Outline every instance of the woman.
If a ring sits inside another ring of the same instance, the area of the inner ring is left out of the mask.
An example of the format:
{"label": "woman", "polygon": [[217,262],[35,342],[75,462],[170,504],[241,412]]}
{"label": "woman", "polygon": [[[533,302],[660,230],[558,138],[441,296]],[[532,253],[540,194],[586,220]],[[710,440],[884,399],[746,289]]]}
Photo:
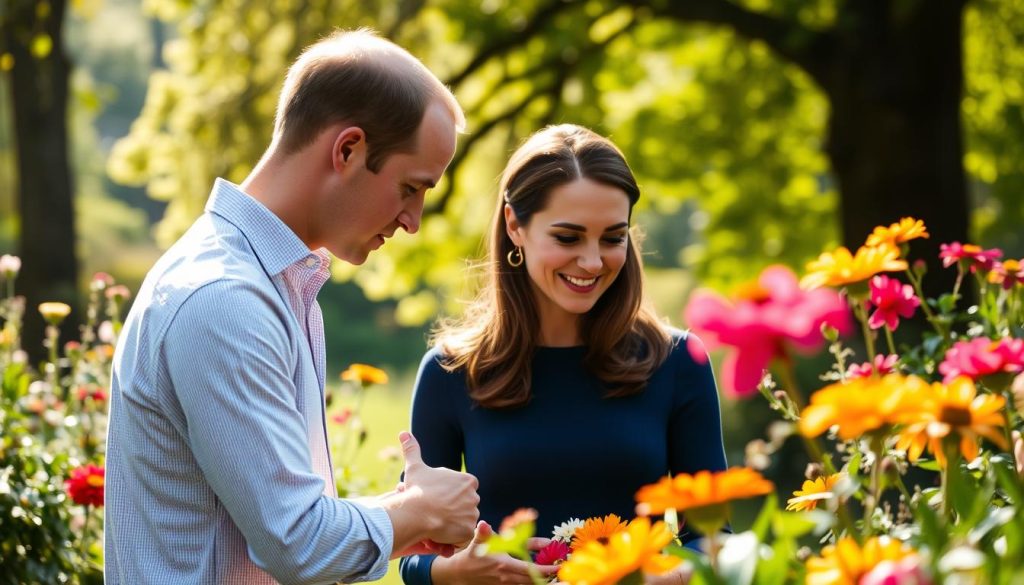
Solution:
{"label": "woman", "polygon": [[[442,324],[420,368],[413,399],[412,427],[427,465],[464,468],[479,479],[481,521],[472,544],[449,558],[421,556],[402,561],[402,577],[409,585],[463,583],[531,583],[525,564],[506,556],[478,556],[473,550],[505,516],[524,506],[538,510],[537,533],[543,535],[567,520],[615,514],[627,519],[634,515],[634,492],[670,473],[726,469],[717,392],[706,354],[691,358],[685,333],[665,327],[643,301],[642,266],[637,246],[630,234],[631,213],[640,191],[622,154],[610,141],[576,125],[559,125],[536,132],[513,155],[502,176],[486,267],[489,279],[481,295],[461,319]],[[557,567],[543,566],[542,574],[553,574]],[[684,541],[696,537],[683,532]]]}

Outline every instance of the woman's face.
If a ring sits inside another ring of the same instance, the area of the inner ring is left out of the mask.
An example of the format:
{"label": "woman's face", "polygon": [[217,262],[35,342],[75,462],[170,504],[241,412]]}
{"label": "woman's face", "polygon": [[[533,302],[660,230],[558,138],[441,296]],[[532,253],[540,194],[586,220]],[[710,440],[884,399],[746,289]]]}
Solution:
{"label": "woman's face", "polygon": [[537,301],[542,324],[550,321],[577,320],[578,316],[589,311],[618,276],[627,256],[630,203],[627,194],[618,188],[583,178],[555,188],[550,193],[546,207],[533,215],[528,226],[520,225],[510,206],[505,207],[506,226],[513,243],[520,246]]}

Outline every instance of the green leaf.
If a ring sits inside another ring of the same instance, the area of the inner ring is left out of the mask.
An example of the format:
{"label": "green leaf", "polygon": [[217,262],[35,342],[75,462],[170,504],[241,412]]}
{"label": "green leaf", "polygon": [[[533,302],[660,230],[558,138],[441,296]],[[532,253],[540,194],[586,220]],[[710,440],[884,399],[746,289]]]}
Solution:
{"label": "green leaf", "polygon": [[798,538],[812,531],[819,525],[820,521],[809,512],[781,512],[773,517],[772,526],[774,534],[780,538]]}
{"label": "green leaf", "polygon": [[775,515],[779,513],[778,500],[777,493],[773,492],[766,497],[758,516],[751,529],[760,541],[764,542],[767,538],[771,523]]}

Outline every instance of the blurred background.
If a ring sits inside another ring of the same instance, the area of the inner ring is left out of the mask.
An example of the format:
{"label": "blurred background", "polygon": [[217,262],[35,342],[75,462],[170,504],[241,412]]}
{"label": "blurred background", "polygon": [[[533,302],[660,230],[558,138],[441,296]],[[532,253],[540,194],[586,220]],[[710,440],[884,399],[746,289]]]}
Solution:
{"label": "blurred background", "polygon": [[[30,307],[54,299],[79,307],[95,271],[109,272],[134,290],[158,256],[201,212],[215,176],[241,182],[269,143],[276,97],[286,68],[303,47],[334,28],[372,27],[411,50],[454,89],[470,122],[446,178],[430,197],[420,234],[398,235],[359,269],[335,262],[335,279],[321,292],[332,377],[353,362],[371,363],[392,373],[389,385],[368,390],[361,417],[368,439],[354,468],[386,489],[396,469],[386,450],[406,421],[409,392],[431,323],[440,315],[457,312],[474,287],[473,259],[479,257],[502,165],[522,138],[547,123],[578,122],[610,137],[624,150],[644,190],[636,222],[644,231],[649,294],[661,314],[678,327],[689,290],[699,285],[725,291],[753,279],[767,264],[782,263],[797,269],[832,245],[858,246],[873,227],[910,215],[924,220],[932,236],[922,248],[931,263],[940,243],[961,241],[1002,248],[1008,258],[1024,257],[1024,0],[396,0],[0,0],[0,253],[16,254],[24,261],[18,284]],[[770,415],[763,402],[722,400],[729,461],[742,464],[746,443],[759,435]],[[948,290],[953,274],[932,265],[925,290]],[[38,347],[43,328],[31,309],[24,330],[26,348]],[[782,487],[798,483],[802,474],[798,460],[789,469],[768,471]],[[812,386],[820,361],[797,365]],[[340,388],[335,410],[353,397]]]}

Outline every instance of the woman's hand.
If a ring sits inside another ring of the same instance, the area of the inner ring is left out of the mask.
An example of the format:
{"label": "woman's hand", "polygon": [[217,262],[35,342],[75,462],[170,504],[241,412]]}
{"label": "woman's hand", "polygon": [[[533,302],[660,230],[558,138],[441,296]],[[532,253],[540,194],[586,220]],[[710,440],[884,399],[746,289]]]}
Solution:
{"label": "woman's hand", "polygon": [[[477,525],[472,541],[463,549],[457,552],[449,558],[438,557],[434,562],[431,569],[432,581],[438,585],[489,585],[498,584],[521,585],[533,585],[528,566],[533,564],[512,557],[506,554],[496,555],[479,555],[477,550],[494,532],[485,521],[480,521]],[[546,579],[557,573],[558,567],[553,565],[533,565],[537,573]],[[529,550],[538,550],[550,543],[549,539],[541,538],[532,538],[528,543]]]}
{"label": "woman's hand", "polygon": [[684,562],[675,568],[662,575],[645,575],[644,581],[645,585],[686,585],[689,583],[691,572],[689,567],[689,563]]}

